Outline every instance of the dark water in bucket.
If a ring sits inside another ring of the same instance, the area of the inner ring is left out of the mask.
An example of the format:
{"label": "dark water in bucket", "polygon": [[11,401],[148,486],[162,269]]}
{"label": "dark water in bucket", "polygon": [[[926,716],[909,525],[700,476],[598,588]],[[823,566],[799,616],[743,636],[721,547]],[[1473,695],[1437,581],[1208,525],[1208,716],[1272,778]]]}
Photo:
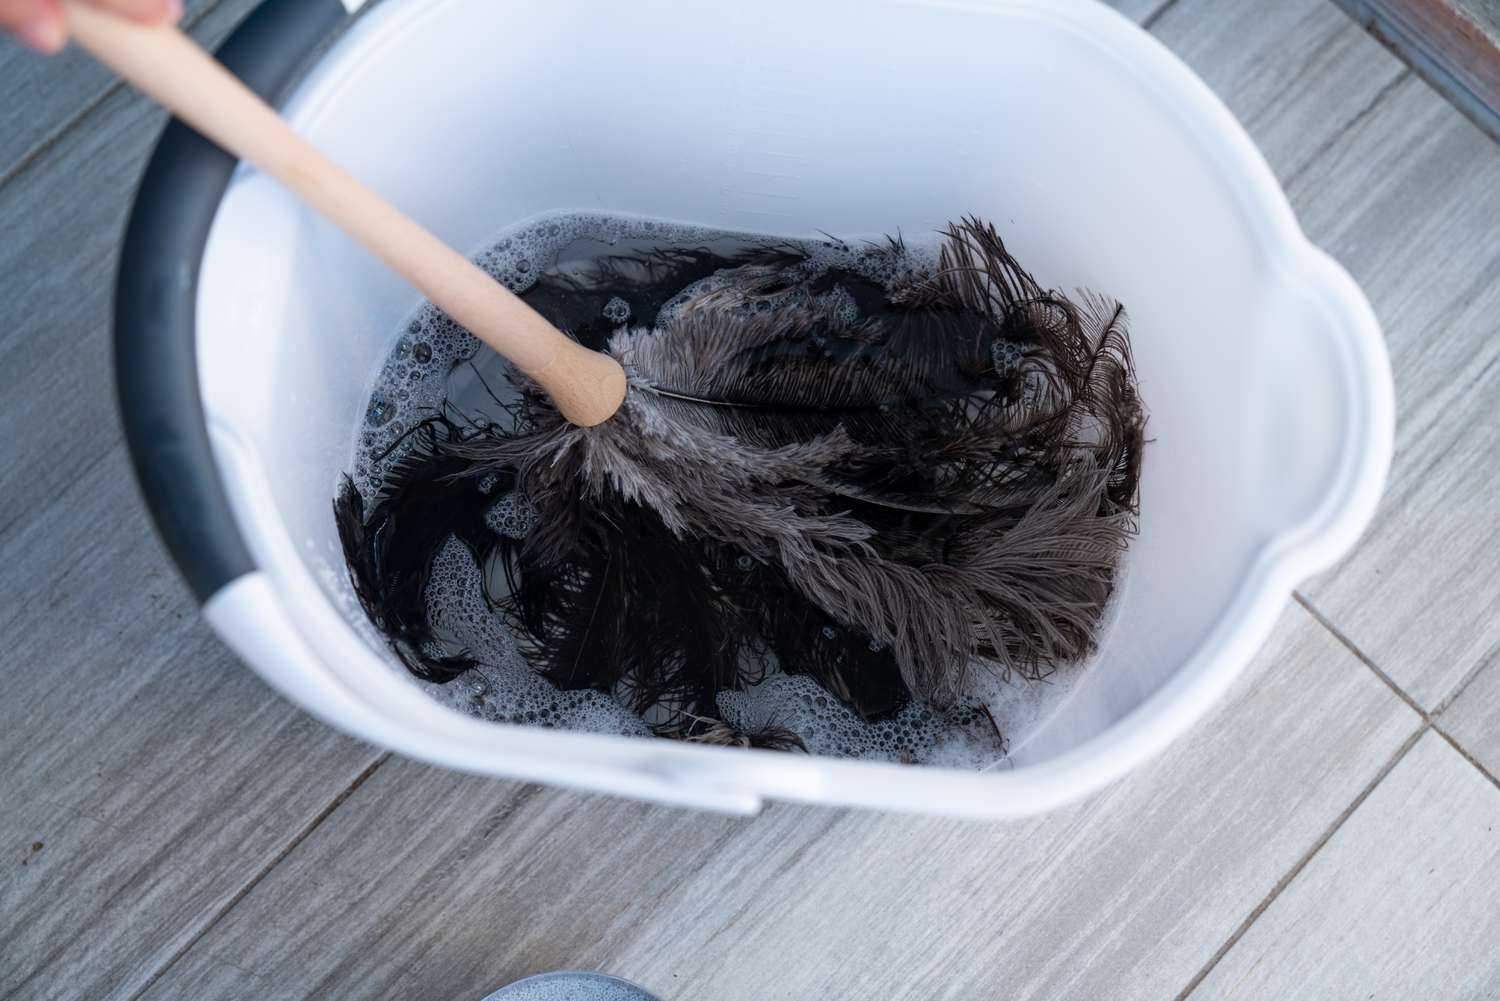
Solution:
{"label": "dark water in bucket", "polygon": [[[770,277],[762,293],[737,308],[768,311],[815,298],[819,306],[852,320],[884,310],[887,285],[902,271],[934,267],[937,239],[911,241],[894,254],[889,243],[822,238],[798,240],[725,232],[632,217],[567,213],[534,219],[510,229],[475,260],[555,324],[597,349],[620,327],[653,326],[670,317],[688,295],[713,290],[727,266],[762,266]],[[718,695],[722,720],[747,733],[773,723],[797,733],[811,753],[975,768],[993,765],[1013,746],[1052,712],[1084,669],[1064,664],[1047,682],[1004,681],[993,671],[980,670],[971,696],[952,709],[935,709],[893,692],[887,701],[870,696],[883,710],[864,718],[806,676],[783,674],[772,660],[755,668],[760,682]],[[502,620],[482,599],[483,569],[456,539],[443,548],[434,567],[428,598],[428,617],[450,652],[465,651],[481,663],[448,685],[422,685],[443,703],[485,719],[648,737],[653,727],[674,722],[672,705],[637,716],[604,691],[561,691],[528,667]],[[475,425],[509,420],[506,404],[515,399],[505,362],[428,304],[410,320],[372,386],[365,422],[357,433],[353,478],[364,496],[374,498],[385,475],[411,445],[410,431],[424,419],[440,412]],[[531,516],[523,496],[498,496],[486,520],[495,531],[524,537]],[[777,273],[786,276],[789,290],[778,292]]]}

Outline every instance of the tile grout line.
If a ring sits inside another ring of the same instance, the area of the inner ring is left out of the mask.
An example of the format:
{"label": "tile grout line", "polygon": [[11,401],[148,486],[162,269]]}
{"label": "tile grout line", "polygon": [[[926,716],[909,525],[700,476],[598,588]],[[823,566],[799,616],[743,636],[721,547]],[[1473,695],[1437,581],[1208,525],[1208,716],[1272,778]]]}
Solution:
{"label": "tile grout line", "polygon": [[1430,713],[1424,709],[1329,620],[1301,592],[1294,592],[1293,597],[1306,611],[1415,712],[1465,760],[1490,782],[1500,788],[1500,777],[1491,771],[1440,724],[1439,718],[1462,694],[1484,669],[1495,663],[1492,654],[1480,657],[1475,666],[1455,688]]}
{"label": "tile grout line", "polygon": [[1140,25],[1144,30],[1151,31],[1160,18],[1178,3],[1178,0],[1165,0],[1150,12],[1140,21]]}
{"label": "tile grout line", "polygon": [[1304,175],[1368,117],[1397,89],[1413,77],[1412,71],[1403,64],[1398,73],[1377,92],[1367,104],[1341,125],[1337,131],[1320,145],[1281,185],[1284,191],[1290,191]]}
{"label": "tile grout line", "polygon": [[1487,668],[1497,663],[1497,653],[1500,653],[1500,643],[1498,643],[1477,658],[1474,665],[1454,687],[1451,693],[1444,697],[1433,711],[1435,717],[1440,715],[1447,711],[1453,704]]}
{"label": "tile grout line", "polygon": [[265,878],[301,844],[310,836],[349,798],[392,757],[391,752],[382,752],[342,790],[336,795],[264,865],[233,893],[227,902],[220,908],[139,987],[128,996],[126,1001],[138,1001],[145,995],[236,906]]}
{"label": "tile grout line", "polygon": [[123,87],[123,82],[116,77],[105,90],[41,139],[38,143],[21,155],[0,177],[0,190],[21,174],[54,147],[73,129]]}
{"label": "tile grout line", "polygon": [[1443,738],[1451,747],[1475,769],[1498,789],[1500,789],[1500,777],[1493,773],[1489,769],[1467,750],[1450,734],[1434,722],[1432,726],[1433,731]]}
{"label": "tile grout line", "polygon": [[1310,848],[1272,888],[1172,1001],[1186,1001],[1263,914],[1306,867],[1427,732],[1436,729],[1426,719],[1402,744],[1365,787],[1361,790]]}
{"label": "tile grout line", "polygon": [[[0,190],[23,173],[55,146],[72,130],[109,99],[126,86],[120,78],[111,74],[110,82],[103,91],[19,156],[0,176]],[[188,21],[184,20],[179,26],[184,33],[192,33],[217,6],[220,0],[216,0]]]}
{"label": "tile grout line", "polygon": [[1293,599],[1302,607],[1326,630],[1380,680],[1427,724],[1433,724],[1432,715],[1380,668],[1329,619],[1300,592],[1293,591]]}

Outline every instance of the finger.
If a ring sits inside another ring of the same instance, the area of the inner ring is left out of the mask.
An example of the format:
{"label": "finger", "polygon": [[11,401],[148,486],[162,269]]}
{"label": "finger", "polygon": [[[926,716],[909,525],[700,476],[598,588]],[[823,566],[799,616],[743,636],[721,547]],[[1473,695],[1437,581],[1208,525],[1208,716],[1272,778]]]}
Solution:
{"label": "finger", "polygon": [[56,9],[56,0],[16,0],[0,0],[0,30],[15,31],[21,24],[36,18],[52,9]]}
{"label": "finger", "polygon": [[183,0],[86,0],[90,5],[130,19],[150,24],[173,23],[180,19],[183,13]]}
{"label": "finger", "polygon": [[0,15],[0,19],[5,29],[11,31],[22,43],[39,52],[51,55],[64,47],[67,37],[67,25],[57,0],[30,0],[26,2],[6,4]]}
{"label": "finger", "polygon": [[37,15],[47,5],[41,0],[0,0],[0,29],[7,31],[13,31],[21,24]]}

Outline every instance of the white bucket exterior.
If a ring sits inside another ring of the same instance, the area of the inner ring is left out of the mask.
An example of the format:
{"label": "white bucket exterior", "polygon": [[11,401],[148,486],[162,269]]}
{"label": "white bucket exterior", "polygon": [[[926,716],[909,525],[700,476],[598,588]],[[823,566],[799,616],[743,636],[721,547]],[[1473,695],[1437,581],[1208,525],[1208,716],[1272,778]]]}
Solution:
{"label": "white bucket exterior", "polygon": [[1056,715],[1001,769],[978,773],[714,748],[485,723],[440,707],[413,685],[390,653],[357,633],[330,505],[337,474],[348,467],[370,381],[420,297],[254,170],[240,169],[223,200],[203,259],[197,313],[199,379],[211,438],[236,519],[260,571],[230,584],[205,606],[209,621],[277,689],[329,723],[401,753],[449,767],[718,810],[752,812],[767,798],[989,817],[1043,812],[1100,788],[1163,749],[1212,706],[1260,647],[1295,585],[1345,554],[1371,517],[1389,464],[1394,415],[1388,359],[1372,310],[1347,273],[1303,237],[1272,174],[1242,128],[1199,80],[1160,44],[1113,11],[1086,0],[767,2],[388,0],[359,20],[315,66],[287,107],[298,130],[459,249],[477,253],[505,225],[547,210],[599,209],[786,235],[928,232],[967,212],[989,219],[1044,286],[1092,288],[1120,299],[1130,311],[1141,390],[1150,410],[1140,526],[1116,622],[1100,658]]}

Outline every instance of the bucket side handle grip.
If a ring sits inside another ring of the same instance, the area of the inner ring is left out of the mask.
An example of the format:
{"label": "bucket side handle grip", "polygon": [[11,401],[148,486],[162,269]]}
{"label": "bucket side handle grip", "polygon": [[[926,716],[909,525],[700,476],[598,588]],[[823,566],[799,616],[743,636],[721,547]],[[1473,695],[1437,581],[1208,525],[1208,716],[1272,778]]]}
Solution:
{"label": "bucket side handle grip", "polygon": [[1263,415],[1251,449],[1256,508],[1291,559],[1292,578],[1296,582],[1329,567],[1351,549],[1372,518],[1389,469],[1394,437],[1394,388],[1387,349],[1371,307],[1351,277],[1325,253],[1309,246],[1299,269],[1286,275],[1267,300],[1261,328],[1269,332],[1258,346],[1260,358],[1252,373],[1258,412]]}
{"label": "bucket side handle grip", "polygon": [[[237,162],[175,119],[164,130],[141,182],[122,246],[116,286],[114,352],[118,405],[140,488],[158,531],[198,601],[204,603],[227,584],[254,570],[254,562],[236,523],[213,457],[199,391],[195,320],[199,269],[210,229]],[[218,51],[219,60],[268,102],[276,99],[349,16],[341,0],[267,0],[242,23]]]}

